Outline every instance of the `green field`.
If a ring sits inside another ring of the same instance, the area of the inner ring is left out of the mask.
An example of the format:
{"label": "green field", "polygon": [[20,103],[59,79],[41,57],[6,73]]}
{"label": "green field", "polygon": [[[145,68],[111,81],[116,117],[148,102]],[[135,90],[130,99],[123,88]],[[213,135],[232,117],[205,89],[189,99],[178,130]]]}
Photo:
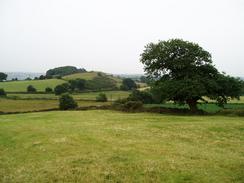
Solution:
{"label": "green field", "polygon": [[0,88],[2,88],[7,92],[26,92],[28,84],[29,85],[33,85],[37,90],[38,91],[45,91],[45,88],[48,87],[54,88],[56,86],[65,82],[67,82],[66,81],[59,79],[48,79],[44,80],[36,80],[18,81],[0,82]]}
{"label": "green field", "polygon": [[85,111],[49,112],[0,116],[0,182],[119,182],[193,182],[205,182],[224,183],[233,182],[240,183],[244,182],[244,120],[240,117],[230,117],[216,116],[212,117],[186,116],[176,116],[142,113],[125,113],[94,110],[96,111]]}
{"label": "green field", "polygon": [[[16,93],[15,93],[8,94],[9,97],[21,99],[58,99],[59,96],[57,96],[54,94],[26,94],[28,93],[22,94]],[[130,92],[128,91],[104,91],[101,93],[105,93],[107,96],[109,101],[110,100],[116,100],[120,98],[125,98],[129,96]],[[96,100],[96,97],[102,92],[85,92],[87,93],[82,93],[72,94],[73,98],[77,100]]]}
{"label": "green field", "polygon": [[[59,105],[58,100],[14,100],[4,99],[0,99],[0,112],[22,112],[35,111],[53,109],[58,109]],[[79,107],[99,106],[104,105],[108,105],[112,104],[110,102],[106,102],[86,101],[77,101]]]}
{"label": "green field", "polygon": [[84,73],[77,73],[69,75],[63,77],[63,79],[68,80],[80,79],[91,80],[97,76],[98,76],[98,72],[86,72]]}

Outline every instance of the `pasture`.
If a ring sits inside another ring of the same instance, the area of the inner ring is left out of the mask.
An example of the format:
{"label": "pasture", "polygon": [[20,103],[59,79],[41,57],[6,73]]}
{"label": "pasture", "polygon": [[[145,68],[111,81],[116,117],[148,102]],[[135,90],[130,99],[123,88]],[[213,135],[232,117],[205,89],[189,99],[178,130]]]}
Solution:
{"label": "pasture", "polygon": [[240,183],[244,181],[244,120],[240,117],[208,116],[178,116],[143,113],[126,113],[96,110],[89,111],[48,112],[0,116],[0,182],[117,182],[209,182],[222,183],[235,182]]}
{"label": "pasture", "polygon": [[[44,110],[57,109],[59,108],[59,104],[58,100],[16,100],[4,99],[0,99],[0,112],[20,112],[39,111]],[[88,101],[77,101],[78,105],[78,107],[87,107],[94,106],[109,105],[112,103],[108,102],[104,102]]]}
{"label": "pasture", "polygon": [[38,91],[45,91],[45,88],[48,87],[54,88],[54,87],[58,85],[66,82],[66,81],[59,79],[48,79],[44,80],[34,80],[18,81],[0,82],[0,88],[2,88],[7,92],[26,92],[27,88],[29,85],[33,85],[37,90]]}
{"label": "pasture", "polygon": [[[70,94],[75,98],[73,99],[80,100],[96,100],[96,98],[99,94],[100,93],[105,93],[110,101],[111,101],[128,97],[130,93],[130,91],[103,91],[99,92],[89,92]],[[53,94],[37,94],[19,93],[11,93],[7,95],[11,98],[22,99],[57,99],[60,97]]]}

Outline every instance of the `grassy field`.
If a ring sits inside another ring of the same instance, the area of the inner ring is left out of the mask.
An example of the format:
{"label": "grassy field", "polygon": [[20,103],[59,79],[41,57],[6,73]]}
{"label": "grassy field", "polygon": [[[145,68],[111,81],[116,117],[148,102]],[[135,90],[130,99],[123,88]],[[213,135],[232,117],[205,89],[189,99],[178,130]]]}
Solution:
{"label": "grassy field", "polygon": [[0,182],[119,182],[189,182],[196,183],[207,182],[222,183],[244,183],[244,119],[239,117],[207,116],[202,117],[196,116],[176,116],[141,113],[125,113],[96,110],[98,111],[49,112],[0,116]]}
{"label": "grassy field", "polygon": [[48,87],[54,88],[56,86],[65,82],[67,82],[66,81],[59,79],[48,79],[46,80],[40,80],[16,81],[4,82],[0,82],[0,88],[2,88],[7,92],[26,92],[28,84],[29,85],[33,85],[37,90],[38,91],[45,91],[45,88]]}
{"label": "grassy field", "polygon": [[[59,104],[58,100],[14,100],[4,99],[0,99],[0,112],[19,112],[36,111],[40,110],[57,109]],[[103,105],[107,105],[112,104],[109,102],[105,102],[107,103],[102,102],[88,101],[77,101],[79,107],[99,106]]]}
{"label": "grassy field", "polygon": [[[59,97],[54,94],[17,94],[19,93],[15,94],[14,93],[12,94],[8,94],[9,97],[16,97],[20,99],[59,99],[57,98]],[[105,92],[101,92],[106,94],[108,98],[108,100],[115,100],[121,98],[125,98],[129,96],[130,92],[128,91],[103,91]],[[87,92],[85,93],[73,94],[72,96],[77,100],[96,100],[96,98],[100,92]]]}
{"label": "grassy field", "polygon": [[77,73],[69,75],[63,77],[63,79],[67,80],[80,79],[91,80],[97,76],[98,76],[98,73],[96,72],[87,72],[83,73]]}

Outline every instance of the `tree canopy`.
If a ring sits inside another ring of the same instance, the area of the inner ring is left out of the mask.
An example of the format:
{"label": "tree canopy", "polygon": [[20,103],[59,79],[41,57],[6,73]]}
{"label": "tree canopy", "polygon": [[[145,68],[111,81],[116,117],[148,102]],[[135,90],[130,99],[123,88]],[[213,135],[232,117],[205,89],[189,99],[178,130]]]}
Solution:
{"label": "tree canopy", "polygon": [[2,72],[0,72],[0,81],[6,80],[7,78],[7,74],[6,74]]}
{"label": "tree canopy", "polygon": [[82,68],[80,69],[77,68],[73,66],[62,66],[64,67],[59,67],[52,69],[48,70],[46,73],[46,77],[52,77],[63,76],[76,73],[82,72],[86,72],[86,70]]}
{"label": "tree canopy", "polygon": [[191,110],[197,110],[197,100],[204,100],[204,96],[216,100],[219,105],[226,103],[229,97],[238,99],[241,92],[241,86],[242,84],[240,80],[221,73],[216,69],[212,63],[212,59],[211,54],[197,44],[179,39],[172,39],[167,41],[160,41],[157,43],[151,43],[146,46],[144,51],[141,55],[141,61],[144,65],[144,68],[148,76],[156,80],[152,86],[152,90],[160,95],[161,95],[161,100],[171,100],[181,104],[187,103]]}

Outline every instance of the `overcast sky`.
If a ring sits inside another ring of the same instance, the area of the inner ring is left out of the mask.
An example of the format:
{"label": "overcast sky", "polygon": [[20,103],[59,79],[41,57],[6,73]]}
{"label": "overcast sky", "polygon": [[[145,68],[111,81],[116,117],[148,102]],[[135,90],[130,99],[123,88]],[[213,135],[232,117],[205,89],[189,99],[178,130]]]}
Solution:
{"label": "overcast sky", "polygon": [[50,68],[65,65],[73,65],[79,67],[83,67],[89,70],[96,70],[111,73],[143,73],[143,65],[138,61],[146,43],[175,38],[181,38],[185,40],[196,42],[201,46],[212,54],[214,63],[219,70],[235,76],[244,76],[244,0],[85,0],[0,0],[0,71],[44,72]]}

